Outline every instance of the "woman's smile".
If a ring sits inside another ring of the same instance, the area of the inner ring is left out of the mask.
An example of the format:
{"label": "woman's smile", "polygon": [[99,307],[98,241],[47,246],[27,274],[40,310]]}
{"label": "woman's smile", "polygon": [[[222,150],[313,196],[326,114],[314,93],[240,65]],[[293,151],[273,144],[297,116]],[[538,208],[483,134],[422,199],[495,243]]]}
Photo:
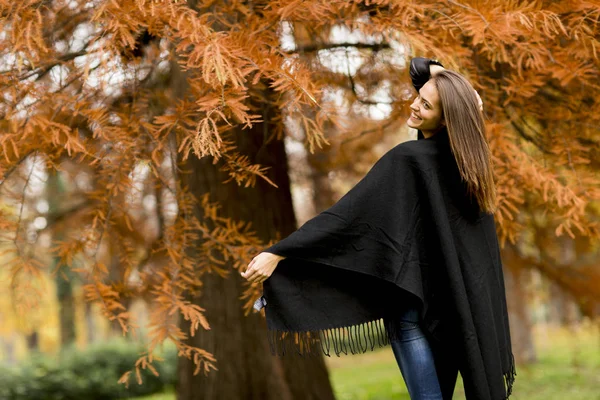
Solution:
{"label": "woman's smile", "polygon": [[411,112],[410,118],[414,120],[415,121],[421,121],[421,117],[420,119],[414,112],[412,114]]}

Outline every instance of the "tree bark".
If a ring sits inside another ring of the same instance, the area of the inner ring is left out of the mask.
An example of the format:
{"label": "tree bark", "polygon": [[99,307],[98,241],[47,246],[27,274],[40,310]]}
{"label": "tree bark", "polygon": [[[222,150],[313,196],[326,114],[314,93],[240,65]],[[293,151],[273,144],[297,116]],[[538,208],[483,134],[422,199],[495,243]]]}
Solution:
{"label": "tree bark", "polygon": [[[71,272],[66,278],[59,273],[56,276],[55,282],[57,286],[57,296],[59,304],[59,320],[60,328],[61,346],[64,347],[68,346],[75,342],[76,338],[75,325],[75,308],[73,290],[73,277]],[[64,271],[68,269],[70,272],[70,268],[60,268]],[[55,263],[57,263],[58,259],[55,259]]]}
{"label": "tree bark", "polygon": [[553,325],[560,326],[568,326],[572,321],[572,315],[570,307],[572,302],[568,295],[559,285],[552,281],[549,281],[549,303],[548,322]]}
{"label": "tree bark", "polygon": [[[320,170],[313,166],[311,173],[314,194],[313,199],[316,212],[321,212],[334,204],[336,195],[332,188],[331,181],[329,178],[329,172]],[[324,151],[318,151],[314,154],[307,154],[307,158],[311,165],[317,165],[326,161],[329,157]]]}
{"label": "tree bark", "polygon": [[[243,278],[235,271],[225,280],[213,274],[204,276],[202,293],[193,301],[203,307],[211,327],[211,331],[202,331],[187,342],[210,352],[217,358],[217,370],[205,376],[201,373],[193,377],[194,366],[190,360],[179,358],[177,397],[181,400],[258,399],[262,400],[311,399],[333,399],[334,397],[323,356],[302,358],[286,356],[280,359],[271,355],[267,340],[266,322],[260,314],[252,313],[245,318],[239,298],[242,288]],[[280,188],[275,188],[259,178],[254,188],[244,188],[233,182],[222,184],[228,177],[220,168],[220,163],[213,165],[213,158],[206,157],[202,159],[192,156],[179,164],[190,173],[185,173],[180,177],[198,199],[205,193],[210,193],[210,200],[220,202],[222,216],[250,222],[259,237],[265,240],[273,238],[278,230],[284,238],[297,228],[293,208],[287,166],[287,159],[283,141],[276,140],[266,143],[265,139],[276,127],[275,118],[279,111],[269,107],[272,94],[265,86],[259,91],[265,98],[258,104],[254,104],[262,115],[264,122],[257,124],[250,130],[239,130],[234,135],[239,152],[248,156],[253,162],[272,167],[269,171],[269,176]],[[181,321],[183,331],[189,331],[188,321]],[[203,210],[198,206],[194,212],[201,216]],[[193,246],[201,246],[200,241]]]}
{"label": "tree bark", "polygon": [[26,341],[27,349],[31,352],[39,350],[39,338],[38,331],[35,331],[35,330],[30,333],[26,335]]}
{"label": "tree bark", "polygon": [[94,315],[92,307],[92,303],[88,302],[85,302],[85,318],[86,338],[86,342],[88,345],[96,342],[98,334],[97,331],[97,327],[94,319]]}
{"label": "tree bark", "polygon": [[[73,289],[73,283],[74,275],[72,271],[71,266],[61,265],[60,257],[53,257],[53,263],[52,270],[57,272],[55,276],[56,292],[59,308],[59,319],[61,346],[64,347],[74,343],[76,339],[75,322],[75,307]],[[65,185],[59,172],[55,171],[50,171],[46,189],[49,206],[49,211],[51,215],[60,213],[60,202],[63,201],[65,193]],[[60,241],[64,239],[64,233],[60,231],[54,233],[53,237],[54,241]]]}
{"label": "tree bark", "polygon": [[506,295],[510,326],[512,346],[515,359],[517,363],[533,363],[537,361],[537,355],[535,350],[532,332],[532,324],[527,305],[528,303],[526,288],[527,284],[530,280],[530,275],[531,271],[520,268],[507,267],[505,263],[509,260],[504,260],[505,265],[504,270]]}

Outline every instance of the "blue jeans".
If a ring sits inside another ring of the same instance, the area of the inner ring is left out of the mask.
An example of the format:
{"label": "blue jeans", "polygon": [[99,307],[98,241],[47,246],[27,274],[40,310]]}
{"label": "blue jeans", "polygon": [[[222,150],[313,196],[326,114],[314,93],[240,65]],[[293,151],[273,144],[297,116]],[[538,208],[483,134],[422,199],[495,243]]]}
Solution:
{"label": "blue jeans", "polygon": [[434,357],[435,351],[421,329],[419,322],[419,311],[415,308],[407,308],[399,317],[400,337],[391,341],[391,346],[404,380],[409,392],[411,400],[447,400],[452,399],[454,389],[458,373],[458,368],[452,364],[444,352],[438,352],[438,358]]}

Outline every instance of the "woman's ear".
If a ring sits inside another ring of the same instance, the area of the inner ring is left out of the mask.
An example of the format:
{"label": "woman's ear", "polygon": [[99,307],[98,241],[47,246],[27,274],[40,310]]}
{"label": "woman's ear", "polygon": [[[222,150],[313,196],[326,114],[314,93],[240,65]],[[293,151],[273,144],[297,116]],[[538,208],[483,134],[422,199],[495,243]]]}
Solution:
{"label": "woman's ear", "polygon": [[445,120],[442,116],[442,119],[440,121],[440,125],[445,126],[446,126]]}

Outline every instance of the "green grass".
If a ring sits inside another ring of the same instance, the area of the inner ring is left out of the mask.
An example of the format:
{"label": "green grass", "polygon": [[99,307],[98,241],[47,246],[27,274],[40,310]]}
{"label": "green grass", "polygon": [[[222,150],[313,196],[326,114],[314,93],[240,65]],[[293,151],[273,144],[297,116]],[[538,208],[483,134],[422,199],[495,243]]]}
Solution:
{"label": "green grass", "polygon": [[[517,364],[517,375],[510,400],[600,400],[600,349],[598,331],[588,327],[574,331],[559,329],[544,330],[538,327],[534,332],[538,362],[529,366]],[[325,358],[330,370],[330,377],[338,400],[406,400],[410,399],[391,349],[388,346],[377,351],[364,354]],[[176,396],[172,392],[141,398],[145,400],[174,400]],[[462,381],[459,375],[453,400],[465,400]]]}
{"label": "green grass", "polygon": [[174,400],[177,398],[172,390],[164,393],[159,393],[148,396],[133,398],[131,399],[140,400]]}

